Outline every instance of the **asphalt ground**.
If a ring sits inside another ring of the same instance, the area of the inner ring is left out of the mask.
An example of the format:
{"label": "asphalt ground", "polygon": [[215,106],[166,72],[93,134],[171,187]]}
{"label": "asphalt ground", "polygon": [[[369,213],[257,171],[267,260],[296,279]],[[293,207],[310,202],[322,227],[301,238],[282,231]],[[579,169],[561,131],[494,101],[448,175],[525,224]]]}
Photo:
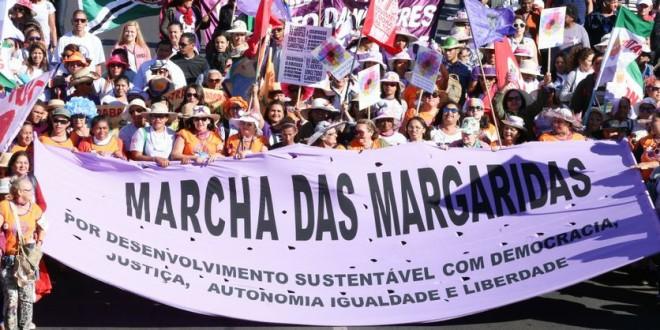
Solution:
{"label": "asphalt ground", "polygon": [[[430,324],[416,324],[417,327],[428,326],[457,329],[564,329],[583,328],[606,329],[660,329],[660,304],[656,297],[658,290],[652,279],[631,267],[626,267],[567,288],[521,302],[478,314],[448,321]],[[53,283],[53,292],[36,304],[34,321],[40,329],[98,328],[143,329],[169,328],[268,327],[276,326],[293,327],[293,325],[269,324],[235,319],[194,314],[157,303],[98,281],[66,267],[48,257],[47,262]],[[139,19],[146,40],[153,46],[158,40],[157,28],[158,20],[157,16]],[[445,18],[454,14],[459,1],[449,0],[441,12],[438,30],[441,35],[446,34],[452,26]],[[118,38],[118,29],[99,34],[107,54]],[[65,3],[65,17],[70,18],[73,10],[77,9],[77,1],[69,0]],[[65,21],[65,27],[70,30],[70,23]],[[404,329],[411,325],[399,325]]]}

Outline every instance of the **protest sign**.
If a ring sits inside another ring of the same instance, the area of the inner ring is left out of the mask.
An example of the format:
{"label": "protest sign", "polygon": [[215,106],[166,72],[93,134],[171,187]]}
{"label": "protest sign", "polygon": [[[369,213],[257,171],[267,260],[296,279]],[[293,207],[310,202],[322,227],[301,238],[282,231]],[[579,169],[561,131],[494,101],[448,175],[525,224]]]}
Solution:
{"label": "protest sign", "polygon": [[420,88],[429,93],[433,93],[436,88],[436,82],[442,61],[442,55],[436,51],[429,48],[420,46],[417,55],[415,64],[413,68],[411,84]]}
{"label": "protest sign", "polygon": [[135,163],[48,147],[35,142],[35,158],[39,165],[35,172],[48,203],[49,232],[43,251],[61,262],[92,277],[156,301],[194,312],[267,322],[325,325],[372,325],[443,320],[487,310],[569,286],[660,251],[660,225],[637,170],[629,168],[635,161],[626,143],[597,142],[530,143],[497,151],[456,148],[450,152],[418,142],[360,153],[295,145],[239,160],[224,159],[205,167],[173,164],[164,170],[151,163],[146,169]]}
{"label": "protest sign", "polygon": [[[353,30],[357,30],[364,25],[364,22],[370,1],[328,0],[322,0],[323,4],[322,12],[323,22],[319,25],[319,6],[321,1],[298,1],[288,1],[291,10],[292,22],[297,24],[318,25],[329,27],[335,27],[342,26],[347,20],[351,21]],[[433,25],[433,19],[437,9],[442,7],[444,1],[430,0],[398,0],[399,8],[398,17],[395,25],[404,28],[422,40],[427,40]]]}
{"label": "protest sign", "polygon": [[359,109],[364,109],[376,103],[380,100],[381,93],[380,92],[380,66],[375,65],[358,72],[356,87],[358,91]]}
{"label": "protest sign", "polygon": [[366,36],[378,44],[391,54],[398,53],[402,49],[397,49],[394,45],[397,19],[399,8],[398,0],[371,0],[369,6],[362,31],[362,33]]}
{"label": "protest sign", "polygon": [[325,70],[330,72],[336,79],[342,79],[350,73],[353,56],[341,45],[333,38],[329,38],[325,43],[320,45],[312,51],[312,53],[318,61],[322,63]]}
{"label": "protest sign", "polygon": [[322,27],[287,24],[285,27],[285,37],[280,59],[279,76],[278,82],[306,86],[314,85],[327,78],[327,74],[322,65],[311,53],[312,51],[331,37],[331,29]]}
{"label": "protest sign", "polygon": [[554,8],[547,8],[542,10],[540,19],[538,41],[538,49],[544,49],[559,46],[563,43],[566,7],[558,7]]}
{"label": "protest sign", "polygon": [[51,72],[47,72],[36,78],[24,85],[12,90],[10,94],[0,99],[0,152],[6,151],[20,130],[31,111],[39,96],[43,94],[51,75]]}
{"label": "protest sign", "polygon": [[518,63],[514,56],[508,38],[494,43],[496,73],[498,88],[503,89],[510,81],[515,86],[519,86],[519,82],[523,81],[522,75],[519,68]]}

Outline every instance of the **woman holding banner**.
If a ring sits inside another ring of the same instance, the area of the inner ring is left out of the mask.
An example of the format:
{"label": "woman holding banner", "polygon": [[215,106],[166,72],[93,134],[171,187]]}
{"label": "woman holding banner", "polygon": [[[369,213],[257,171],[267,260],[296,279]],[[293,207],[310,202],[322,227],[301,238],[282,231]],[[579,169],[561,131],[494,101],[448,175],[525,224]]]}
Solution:
{"label": "woman holding banner", "polygon": [[[2,252],[1,267],[2,284],[5,304],[4,305],[5,329],[28,329],[32,323],[33,311],[33,305],[36,299],[35,290],[35,281],[38,276],[38,264],[40,257],[34,253],[40,250],[45,234],[45,220],[42,216],[42,208],[33,202],[33,193],[34,187],[31,181],[26,177],[14,179],[10,187],[10,192],[6,200],[0,202],[0,225],[6,238],[6,243],[0,248]],[[29,256],[35,254],[34,260],[22,259],[21,263],[29,263],[25,267],[30,270],[22,276],[16,276],[16,256],[19,250]]]}
{"label": "woman holding banner", "polygon": [[84,152],[92,152],[105,157],[110,156],[125,160],[127,159],[123,151],[123,141],[110,133],[109,119],[105,116],[97,116],[92,121],[91,136],[83,139],[78,146],[79,151]]}
{"label": "woman holding banner", "polygon": [[432,130],[431,135],[432,140],[438,145],[442,147],[445,147],[454,142],[462,140],[462,133],[459,128],[458,123],[460,116],[458,105],[450,100],[436,117],[435,120],[436,127]]}
{"label": "woman holding banner", "polygon": [[141,115],[147,117],[151,126],[139,128],[134,134],[131,140],[130,151],[130,159],[137,161],[150,161],[155,162],[158,166],[163,167],[169,166],[169,161],[172,150],[175,137],[175,132],[166,126],[167,122],[176,119],[176,113],[170,111],[168,105],[164,102],[157,102],[151,105],[151,111],[142,113]]}
{"label": "woman holding banner", "polygon": [[219,115],[211,113],[209,108],[205,106],[193,106],[192,113],[187,120],[191,121],[192,125],[184,125],[190,129],[182,129],[177,133],[177,137],[174,144],[171,156],[172,160],[180,160],[182,164],[188,164],[192,162],[196,164],[203,164],[212,162],[216,159],[222,157],[223,142],[219,135],[215,132],[215,124],[219,119]]}
{"label": "woman holding banner", "polygon": [[355,136],[348,146],[348,150],[360,151],[372,149],[379,149],[382,147],[381,143],[377,129],[375,125],[371,120],[367,119],[359,119],[356,123],[354,131]]}
{"label": "woman holding banner", "polygon": [[247,155],[267,151],[266,143],[263,139],[261,130],[259,127],[260,120],[256,114],[246,114],[236,118],[230,119],[230,123],[239,128],[238,133],[230,136],[225,145],[225,153],[227,157],[233,157],[237,159],[244,159]]}

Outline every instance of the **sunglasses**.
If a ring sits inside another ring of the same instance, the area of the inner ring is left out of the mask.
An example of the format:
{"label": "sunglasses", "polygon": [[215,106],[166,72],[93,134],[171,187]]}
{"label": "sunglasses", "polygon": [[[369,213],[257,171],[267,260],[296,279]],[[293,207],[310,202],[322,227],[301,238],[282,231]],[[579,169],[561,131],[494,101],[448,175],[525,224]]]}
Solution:
{"label": "sunglasses", "polygon": [[513,26],[515,28],[525,28],[526,26],[526,24],[522,23],[514,23]]}
{"label": "sunglasses", "polygon": [[208,79],[208,81],[213,83],[217,83],[221,82],[221,79]]}
{"label": "sunglasses", "polygon": [[163,119],[164,118],[170,117],[166,114],[153,114],[152,113],[151,118]]}
{"label": "sunglasses", "polygon": [[195,93],[186,93],[185,96],[188,97],[193,97],[198,98],[198,95]]}
{"label": "sunglasses", "polygon": [[475,111],[479,111],[484,109],[480,106],[470,106],[469,105],[468,110]]}
{"label": "sunglasses", "polygon": [[283,31],[283,28],[274,28],[272,31],[276,32],[280,32]]}
{"label": "sunglasses", "polygon": [[522,99],[518,96],[514,97],[507,97],[506,100],[509,101],[519,101]]}
{"label": "sunglasses", "polygon": [[209,119],[206,117],[195,117],[191,120],[196,121],[206,121]]}
{"label": "sunglasses", "polygon": [[458,113],[458,109],[456,108],[444,108],[443,112],[446,113]]}
{"label": "sunglasses", "polygon": [[63,119],[53,119],[52,122],[54,124],[59,124],[64,125],[69,123],[69,120]]}
{"label": "sunglasses", "polygon": [[135,115],[140,114],[144,112],[144,110],[130,110],[130,114],[133,115]]}
{"label": "sunglasses", "polygon": [[423,93],[422,96],[424,98],[432,97],[435,98],[439,97],[439,94],[437,93]]}
{"label": "sunglasses", "polygon": [[391,82],[383,82],[382,84],[385,86],[390,86],[394,87],[398,84],[397,83]]}
{"label": "sunglasses", "polygon": [[33,37],[29,37],[28,40],[29,41],[40,41],[43,39],[39,36],[31,36]]}
{"label": "sunglasses", "polygon": [[86,23],[87,21],[87,19],[73,19],[73,22],[76,23]]}
{"label": "sunglasses", "polygon": [[660,87],[654,86],[655,87],[651,87],[651,90],[654,92],[660,91]]}

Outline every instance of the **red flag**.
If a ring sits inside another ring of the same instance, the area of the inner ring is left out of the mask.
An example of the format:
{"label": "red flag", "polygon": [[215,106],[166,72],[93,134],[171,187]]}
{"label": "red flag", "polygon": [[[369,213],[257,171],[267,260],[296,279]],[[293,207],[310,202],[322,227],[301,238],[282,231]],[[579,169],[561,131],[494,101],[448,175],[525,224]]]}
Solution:
{"label": "red flag", "polygon": [[513,84],[518,88],[519,86],[519,82],[522,82],[522,76],[520,72],[518,64],[514,56],[509,42],[507,38],[494,43],[496,67],[496,72],[497,82],[499,89],[503,89],[508,82],[506,77],[510,75]]}
{"label": "red flag", "polygon": [[255,27],[252,35],[247,42],[249,47],[245,52],[246,56],[251,57],[256,56],[259,42],[267,33],[270,24],[271,14],[272,0],[261,0],[255,18]]}
{"label": "red flag", "polygon": [[399,6],[398,5],[398,0],[372,0],[369,6],[362,31],[363,34],[378,44],[391,54],[395,54],[401,51],[401,50],[395,47],[394,44],[396,33],[396,27],[398,19]]}

